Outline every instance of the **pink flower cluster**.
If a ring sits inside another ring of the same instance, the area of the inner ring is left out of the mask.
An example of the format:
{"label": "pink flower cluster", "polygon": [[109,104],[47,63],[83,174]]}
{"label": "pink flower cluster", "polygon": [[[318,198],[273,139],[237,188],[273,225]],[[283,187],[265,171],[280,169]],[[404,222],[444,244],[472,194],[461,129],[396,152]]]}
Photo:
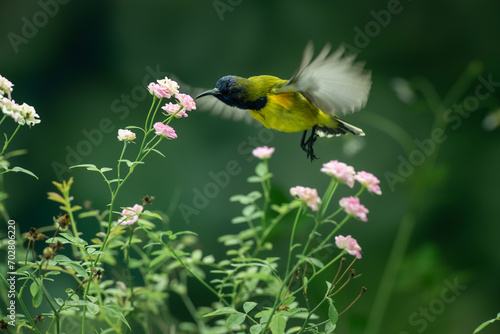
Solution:
{"label": "pink flower cluster", "polygon": [[318,209],[318,204],[321,204],[321,200],[319,197],[316,189],[309,188],[307,187],[298,186],[290,188],[290,194],[293,196],[298,196],[300,200],[301,200],[307,204],[313,211],[317,211]]}
{"label": "pink flower cluster", "polygon": [[358,172],[356,173],[353,167],[345,164],[336,160],[333,160],[329,162],[322,165],[321,171],[328,175],[336,178],[340,182],[347,184],[352,189],[355,181],[357,181],[370,192],[380,195],[382,194],[381,190],[379,186],[380,181],[373,174],[363,171]]}
{"label": "pink flower cluster", "polygon": [[341,249],[346,250],[347,253],[354,256],[359,259],[362,257],[361,254],[362,249],[359,245],[356,240],[349,235],[345,237],[341,235],[335,237],[335,242],[337,247]]}
{"label": "pink flower cluster", "polygon": [[353,188],[355,180],[355,172],[354,168],[336,160],[333,160],[329,162],[322,165],[321,171],[328,175],[335,177],[338,181],[347,184],[351,188]]}
{"label": "pink flower cluster", "polygon": [[339,202],[340,206],[344,208],[345,212],[349,215],[354,216],[365,222],[367,221],[367,215],[369,211],[364,205],[360,204],[360,202],[359,198],[350,196],[352,197],[341,198]]}
{"label": "pink flower cluster", "polygon": [[382,194],[379,184],[380,183],[379,179],[372,174],[364,171],[360,171],[359,173],[358,171],[355,177],[358,182],[363,186],[367,188],[368,191],[374,193],[378,195]]}
{"label": "pink flower cluster", "polygon": [[174,81],[165,77],[165,78],[161,80],[157,80],[157,83],[153,82],[148,85],[148,90],[150,93],[158,98],[170,98],[172,95],[179,94],[178,87],[179,89],[179,85]]}
{"label": "pink flower cluster", "polygon": [[143,212],[144,209],[142,205],[136,204],[132,207],[126,207],[128,208],[122,210],[122,217],[117,222],[121,225],[131,225],[138,221],[139,217],[139,214]]}
{"label": "pink flower cluster", "polygon": [[154,124],[155,132],[156,135],[160,135],[168,139],[176,139],[177,137],[177,135],[174,129],[168,125],[162,123],[162,122],[158,122]]}
{"label": "pink flower cluster", "polygon": [[259,147],[255,148],[252,152],[253,155],[258,158],[264,160],[264,159],[268,159],[271,157],[275,150],[275,148],[270,148],[266,146],[262,146],[264,147]]}
{"label": "pink flower cluster", "polygon": [[189,117],[186,111],[190,111],[196,109],[196,105],[192,97],[186,94],[176,94],[175,96],[179,103],[177,104],[169,103],[161,108],[168,114],[173,114],[176,118]]}

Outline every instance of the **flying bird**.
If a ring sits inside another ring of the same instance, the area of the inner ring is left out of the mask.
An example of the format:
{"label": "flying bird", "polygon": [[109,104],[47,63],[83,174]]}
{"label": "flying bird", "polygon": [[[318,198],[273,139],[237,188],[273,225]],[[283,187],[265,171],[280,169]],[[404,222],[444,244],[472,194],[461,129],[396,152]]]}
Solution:
{"label": "flying bird", "polygon": [[[229,107],[247,110],[252,117],[263,124],[267,128],[273,129],[283,132],[303,132],[300,145],[312,162],[316,157],[313,146],[318,137],[330,137],[342,135],[349,133],[359,136],[365,136],[363,130],[339,118],[361,109],[366,105],[371,86],[371,72],[364,69],[364,63],[355,62],[355,55],[344,56],[344,48],[340,47],[330,55],[331,47],[328,43],[313,61],[314,52],[312,42],[309,42],[304,51],[302,61],[295,75],[290,80],[285,80],[269,75],[262,75],[245,78],[233,75],[224,76],[218,80],[214,89],[206,91],[198,95],[196,99],[207,96],[213,96]],[[214,105],[215,109],[221,106]],[[309,129],[310,135],[306,136]]]}

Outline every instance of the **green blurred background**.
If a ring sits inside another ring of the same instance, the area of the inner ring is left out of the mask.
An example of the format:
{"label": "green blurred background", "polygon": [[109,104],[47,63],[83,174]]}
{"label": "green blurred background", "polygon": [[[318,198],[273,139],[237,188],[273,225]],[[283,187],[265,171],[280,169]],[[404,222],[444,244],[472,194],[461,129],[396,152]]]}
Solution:
{"label": "green blurred background", "polygon": [[[253,141],[277,148],[270,162],[276,196],[289,201],[288,189],[296,184],[325,190],[329,179],[319,171],[321,164],[334,158],[380,177],[383,196],[363,195],[361,200],[370,210],[368,222],[351,221],[342,232],[356,237],[363,249],[363,259],[355,264],[360,276],[338,300],[339,305],[348,305],[363,285],[369,290],[341,319],[337,333],[471,333],[476,326],[500,311],[499,263],[500,130],[486,130],[482,124],[486,116],[499,108],[498,86],[466,117],[457,117],[447,125],[437,113],[477,97],[478,75],[500,82],[500,2],[488,1],[334,1],[328,2],[223,0],[219,1],[84,1],[72,1],[49,8],[50,18],[39,2],[2,2],[0,26],[0,73],[14,83],[13,99],[33,105],[43,121],[31,129],[23,127],[10,149],[26,148],[29,154],[11,159],[10,163],[32,170],[40,179],[10,172],[5,178],[8,211],[24,230],[47,225],[60,213],[56,205],[46,200],[46,192],[55,190],[50,181],[73,176],[75,202],[92,201],[94,207],[103,209],[109,200],[106,187],[98,176],[82,170],[62,173],[58,168],[67,164],[68,152],[80,149],[82,160],[70,162],[113,166],[123,145],[116,140],[117,129],[142,124],[151,100],[140,87],[154,80],[149,69],[159,69],[158,78],[172,72],[191,87],[212,88],[219,77],[229,74],[244,76],[267,74],[288,78],[295,72],[307,41],[312,40],[318,50],[327,42],[346,45],[349,52],[356,52],[373,74],[372,94],[364,110],[345,119],[364,129],[367,135],[359,141],[348,138],[317,141],[316,151],[320,159],[311,163],[299,147],[300,134],[267,133],[260,128],[211,116],[202,110],[192,111],[188,118],[173,122],[179,138],[162,146],[167,159],[155,156],[136,172],[119,199],[119,206],[131,206],[147,193],[156,197],[153,208],[169,213],[168,229],[196,231],[203,251],[222,258],[226,249],[215,241],[219,235],[240,229],[229,222],[241,208],[228,200],[231,195],[255,189],[245,182],[256,164],[249,153]],[[211,181],[210,172],[219,173],[234,159],[242,169],[198,214],[185,219],[177,208],[181,203],[192,206],[195,189],[202,190]],[[435,127],[443,129],[447,138],[406,177],[391,185],[386,175],[398,175],[402,162],[419,156],[415,141],[426,141]],[[402,243],[403,266],[393,275],[383,276],[397,233],[409,239],[407,247]],[[466,287],[453,301],[443,302],[442,291],[455,281]],[[286,245],[291,227],[284,224],[273,240],[279,245]],[[90,239],[96,226],[79,226]],[[384,296],[388,306],[379,327],[376,322],[384,308]],[[494,324],[483,333],[499,333],[500,325]],[[86,145],[86,133],[94,134],[94,144]],[[100,131],[100,122],[107,122],[112,131]],[[380,286],[392,287],[392,293],[379,292]],[[353,194],[347,188],[339,191],[339,196]],[[408,99],[402,102],[393,86]],[[448,94],[446,105],[435,108]],[[122,99],[128,94],[130,105]]]}

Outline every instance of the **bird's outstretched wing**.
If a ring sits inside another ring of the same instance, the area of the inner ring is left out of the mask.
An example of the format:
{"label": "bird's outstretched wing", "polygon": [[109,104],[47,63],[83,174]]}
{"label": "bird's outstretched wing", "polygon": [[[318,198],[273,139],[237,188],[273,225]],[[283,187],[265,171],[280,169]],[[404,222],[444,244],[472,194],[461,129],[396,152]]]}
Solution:
{"label": "bird's outstretched wing", "polygon": [[[223,103],[215,98],[208,98],[204,99],[197,99],[196,101],[197,111],[210,111],[210,114],[216,116],[221,117],[225,119],[230,119],[236,121],[244,121],[248,124],[252,124],[256,125],[261,123],[253,118],[248,110],[244,110],[229,106]],[[171,73],[169,77],[176,81],[180,86],[182,92],[190,95],[194,97],[209,89],[207,89],[194,87],[182,82],[179,78],[172,74]]]}
{"label": "bird's outstretched wing", "polygon": [[313,56],[314,52],[312,42],[309,42],[305,48],[301,64],[296,74],[285,84],[273,92],[277,93],[290,92],[290,91],[299,92],[311,103],[326,113],[330,114],[343,115],[357,111],[364,107],[367,101],[371,85],[371,72],[363,69],[364,63],[359,62],[355,63],[355,55],[343,56],[344,48],[340,47],[333,53],[329,55],[331,47],[328,43],[313,61]]}

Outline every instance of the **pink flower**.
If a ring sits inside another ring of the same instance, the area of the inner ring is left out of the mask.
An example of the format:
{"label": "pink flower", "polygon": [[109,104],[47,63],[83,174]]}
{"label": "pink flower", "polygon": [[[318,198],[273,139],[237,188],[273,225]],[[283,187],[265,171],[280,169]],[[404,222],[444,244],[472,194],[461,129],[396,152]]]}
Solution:
{"label": "pink flower", "polygon": [[351,188],[353,188],[355,180],[355,172],[354,168],[336,160],[333,160],[329,162],[324,164],[320,171],[336,178],[337,180],[346,184]]}
{"label": "pink flower", "polygon": [[298,186],[290,188],[290,194],[293,196],[297,196],[309,206],[313,211],[317,211],[318,209],[318,204],[321,204],[321,200],[318,195],[316,189],[309,188],[307,187]]}
{"label": "pink flower", "polygon": [[354,256],[359,259],[361,258],[361,248],[358,244],[356,240],[349,235],[345,237],[341,235],[335,237],[335,242],[337,247],[341,249],[346,250],[347,253]]}
{"label": "pink flower", "polygon": [[121,141],[131,142],[132,141],[136,139],[136,134],[131,131],[127,129],[119,129],[117,138]]}
{"label": "pink flower", "polygon": [[184,117],[188,117],[187,113],[186,113],[184,108],[180,111],[179,112],[180,106],[179,104],[175,104],[169,103],[162,107],[163,111],[164,110],[169,114],[175,114],[176,119],[177,118]]}
{"label": "pink flower", "polygon": [[254,156],[260,159],[267,159],[271,157],[275,150],[275,148],[270,148],[266,146],[262,146],[264,147],[258,147],[253,150],[252,153]]}
{"label": "pink flower", "polygon": [[355,216],[361,220],[366,222],[367,220],[367,216],[366,216],[369,212],[369,211],[364,205],[360,204],[359,198],[350,196],[352,197],[341,198],[339,202],[340,206],[344,208],[345,212],[349,215]]}
{"label": "pink flower", "polygon": [[154,126],[156,135],[160,135],[163,136],[168,139],[175,139],[178,137],[177,136],[174,129],[171,127],[162,123],[163,122],[158,122],[154,124]]}
{"label": "pink flower", "polygon": [[165,79],[157,80],[157,81],[162,87],[166,88],[170,95],[174,95],[179,94],[179,86],[177,82],[172,80],[167,77],[163,78]]}
{"label": "pink flower", "polygon": [[355,178],[362,186],[366,187],[368,191],[376,194],[381,195],[382,193],[378,183],[380,183],[379,179],[372,174],[364,171],[361,171],[356,174]]}
{"label": "pink flower", "polygon": [[120,225],[131,225],[138,221],[140,212],[141,214],[144,208],[140,204],[136,204],[132,207],[128,207],[122,211],[122,215],[121,219],[117,220]]}
{"label": "pink flower", "polygon": [[168,89],[156,83],[152,82],[147,87],[150,94],[155,96],[158,98],[170,98],[171,96]]}
{"label": "pink flower", "polygon": [[196,109],[196,105],[192,97],[186,94],[175,94],[176,99],[177,99],[182,106],[188,111],[190,111]]}

